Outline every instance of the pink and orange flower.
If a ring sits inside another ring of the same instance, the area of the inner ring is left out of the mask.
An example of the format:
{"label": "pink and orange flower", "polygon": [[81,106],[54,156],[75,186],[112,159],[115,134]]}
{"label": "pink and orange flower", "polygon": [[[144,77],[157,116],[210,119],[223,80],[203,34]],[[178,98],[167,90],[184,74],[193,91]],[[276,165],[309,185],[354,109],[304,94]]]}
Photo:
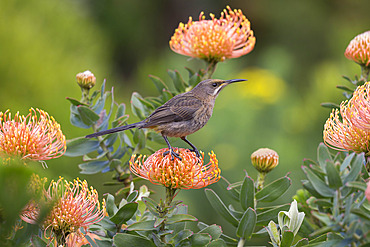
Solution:
{"label": "pink and orange flower", "polygon": [[363,66],[370,67],[370,31],[368,31],[358,35],[353,39],[351,40],[344,53],[345,57]]}
{"label": "pink and orange flower", "polygon": [[18,111],[12,119],[10,111],[0,112],[0,154],[3,156],[17,156],[24,160],[28,160],[39,161],[52,159],[62,156],[66,150],[66,139],[59,124],[45,111],[31,108],[27,116],[20,115]]}
{"label": "pink and orange flower", "polygon": [[219,19],[215,18],[214,14],[210,14],[211,20],[206,20],[203,12],[200,12],[199,21],[193,21],[191,16],[186,24],[180,23],[169,43],[172,50],[177,53],[191,57],[203,59],[209,62],[219,62],[231,58],[236,58],[247,54],[253,50],[256,41],[252,29],[251,31],[250,23],[241,10],[232,10],[228,5],[226,10],[224,9]]}
{"label": "pink and orange flower", "polygon": [[160,149],[160,150],[149,156],[145,161],[145,156],[140,155],[137,157],[133,155],[130,161],[130,169],[132,173],[155,184],[161,184],[168,188],[175,189],[197,189],[205,187],[216,182],[220,179],[220,175],[221,171],[218,167],[218,161],[215,154],[213,152],[209,153],[210,161],[208,164],[204,164],[204,155],[202,152],[202,157],[198,158],[195,153],[188,149],[178,148],[174,148],[175,152],[179,153],[182,160],[176,158],[172,160],[172,156],[169,154],[162,156],[169,148]]}
{"label": "pink and orange flower", "polygon": [[[25,222],[32,224],[40,223],[40,219],[39,218],[42,205],[50,206],[51,210],[45,219],[41,223],[42,229],[44,230],[44,237],[51,239],[56,239],[58,243],[65,242],[72,237],[76,240],[81,239],[85,236],[80,232],[80,228],[83,228],[87,233],[89,226],[102,220],[105,215],[105,203],[104,199],[101,207],[97,192],[94,188],[89,188],[86,180],[82,181],[77,178],[74,182],[70,182],[62,178],[51,182],[47,190],[42,186],[42,192],[41,199],[38,201],[33,200],[25,207],[20,216]],[[33,191],[37,191],[34,187]]]}
{"label": "pink and orange flower", "polygon": [[323,134],[323,138],[326,145],[334,149],[342,151],[353,151],[358,153],[365,152],[366,155],[370,154],[370,149],[369,145],[370,139],[370,103],[368,102],[370,90],[370,82],[368,82],[357,88],[353,94],[353,97],[348,101],[341,102],[340,109],[333,110],[325,124]]}

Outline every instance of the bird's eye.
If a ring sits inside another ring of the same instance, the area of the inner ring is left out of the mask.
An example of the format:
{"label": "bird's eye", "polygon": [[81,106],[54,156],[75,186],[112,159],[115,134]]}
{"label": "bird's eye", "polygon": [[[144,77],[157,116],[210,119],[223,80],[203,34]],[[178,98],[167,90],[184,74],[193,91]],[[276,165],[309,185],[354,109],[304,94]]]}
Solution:
{"label": "bird's eye", "polygon": [[217,86],[217,83],[213,83],[212,86],[215,87]]}

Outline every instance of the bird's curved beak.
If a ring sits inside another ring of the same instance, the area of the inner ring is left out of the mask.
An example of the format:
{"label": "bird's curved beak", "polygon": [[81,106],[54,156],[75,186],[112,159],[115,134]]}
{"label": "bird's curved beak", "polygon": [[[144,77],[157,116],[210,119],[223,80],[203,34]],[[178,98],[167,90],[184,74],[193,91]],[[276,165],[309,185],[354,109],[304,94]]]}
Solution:
{"label": "bird's curved beak", "polygon": [[248,81],[245,79],[233,79],[229,80],[226,80],[224,83],[230,84],[231,83],[244,81]]}

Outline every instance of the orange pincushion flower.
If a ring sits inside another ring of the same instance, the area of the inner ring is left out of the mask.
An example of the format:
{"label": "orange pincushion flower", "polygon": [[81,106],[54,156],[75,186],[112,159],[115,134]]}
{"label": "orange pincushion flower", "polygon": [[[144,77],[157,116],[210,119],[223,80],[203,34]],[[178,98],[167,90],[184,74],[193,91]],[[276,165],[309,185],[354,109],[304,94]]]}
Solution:
{"label": "orange pincushion flower", "polygon": [[172,50],[177,53],[188,56],[216,62],[223,61],[230,58],[236,58],[247,54],[254,49],[255,42],[255,38],[251,29],[249,20],[244,16],[241,10],[232,10],[228,5],[226,10],[225,8],[221,14],[220,19],[216,19],[214,15],[210,13],[211,19],[206,21],[202,11],[199,17],[199,21],[193,21],[191,16],[187,24],[180,23],[169,43]]}
{"label": "orange pincushion flower", "polygon": [[344,114],[348,117],[350,121],[355,127],[363,130],[369,132],[370,130],[370,82],[366,82],[364,85],[360,86],[354,91],[353,96],[348,102],[348,107],[343,107],[342,111],[345,109],[346,112],[343,112],[342,115]]}
{"label": "orange pincushion flower", "polygon": [[47,190],[43,189],[43,194],[40,202],[32,201],[27,205],[21,214],[21,219],[28,223],[35,224],[39,221],[40,204],[48,204],[52,206],[51,211],[42,223],[45,237],[50,238],[56,237],[58,239],[68,240],[69,234],[73,233],[74,239],[78,234],[81,239],[84,235],[78,230],[82,227],[87,231],[88,226],[98,222],[104,218],[105,214],[105,200],[101,208],[97,191],[92,188],[89,189],[86,180],[82,181],[77,178],[73,182],[69,182],[61,178],[57,181],[52,181],[48,189]]}
{"label": "orange pincushion flower", "polygon": [[27,116],[19,115],[19,112],[16,113],[14,119],[11,118],[11,114],[7,111],[4,113],[0,111],[0,155],[18,156],[23,159],[41,161],[56,158],[63,155],[66,150],[66,141],[59,124],[43,110],[30,108],[30,112]]}
{"label": "orange pincushion flower", "polygon": [[370,31],[368,31],[358,35],[352,40],[351,41],[347,47],[345,53],[344,52],[345,57],[361,65],[368,67],[370,66]]}
{"label": "orange pincushion flower", "polygon": [[[351,123],[349,116],[351,110],[345,102],[343,102],[340,107],[340,111],[337,109],[333,110],[325,124],[323,134],[324,143],[328,146],[334,149],[341,151],[353,151],[359,153],[363,152],[368,153],[370,150],[369,148],[370,132],[366,131],[362,129],[358,128]],[[340,114],[342,119],[340,121]]]}
{"label": "orange pincushion flower", "polygon": [[157,151],[146,159],[141,155],[135,160],[136,156],[132,155],[130,162],[130,170],[136,175],[148,180],[154,184],[161,184],[168,188],[177,189],[197,189],[205,187],[216,182],[220,179],[220,170],[218,167],[218,161],[215,154],[212,151],[209,155],[211,161],[207,164],[203,164],[204,156],[202,152],[202,158],[198,158],[195,153],[187,149],[179,148],[174,148],[174,151],[180,154],[182,161],[176,158],[172,160],[172,156],[169,154],[163,156],[164,152],[168,151],[168,147]]}

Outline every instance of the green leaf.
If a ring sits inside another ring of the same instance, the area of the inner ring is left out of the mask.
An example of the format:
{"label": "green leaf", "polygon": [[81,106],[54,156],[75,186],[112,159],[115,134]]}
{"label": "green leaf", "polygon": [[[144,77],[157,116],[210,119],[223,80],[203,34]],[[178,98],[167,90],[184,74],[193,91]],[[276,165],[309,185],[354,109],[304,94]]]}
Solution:
{"label": "green leaf", "polygon": [[38,236],[37,235],[33,235],[31,238],[31,242],[33,247],[46,247],[47,245],[47,243],[42,239]]}
{"label": "green leaf", "polygon": [[211,225],[205,228],[198,232],[201,233],[208,233],[211,237],[214,240],[220,238],[221,234],[222,236],[222,231],[221,227],[215,224]]}
{"label": "green leaf", "polygon": [[219,197],[213,190],[209,189],[205,189],[206,196],[213,208],[226,220],[234,226],[237,227],[239,223],[238,221],[231,213]]}
{"label": "green leaf", "polygon": [[142,200],[146,206],[149,211],[155,216],[159,216],[159,214],[156,209],[158,205],[155,201],[148,197],[144,197],[146,198],[142,198]]}
{"label": "green leaf", "polygon": [[330,102],[324,102],[320,104],[322,107],[333,109],[331,108],[339,108],[340,106],[338,104]]}
{"label": "green leaf", "polygon": [[159,93],[163,93],[162,92],[164,89],[166,90],[169,90],[166,84],[158,77],[151,75],[149,75],[149,78],[152,80],[156,87]]}
{"label": "green leaf", "polygon": [[84,124],[90,126],[96,123],[100,118],[100,116],[93,111],[93,110],[86,106],[80,105],[82,106],[78,106],[77,109]]}
{"label": "green leaf", "polygon": [[118,225],[122,225],[123,223],[128,221],[135,213],[138,207],[138,204],[134,202],[132,202],[126,204],[117,211],[110,219],[112,222]]}
{"label": "green leaf", "polygon": [[228,208],[229,210],[232,214],[233,215],[239,220],[242,218],[244,212],[239,211],[235,210],[232,204],[229,204]]}
{"label": "green leaf", "polygon": [[305,189],[311,194],[315,197],[319,198],[323,198],[322,195],[317,192],[313,186],[310,181],[306,180],[302,180],[302,184]]}
{"label": "green leaf", "polygon": [[257,215],[254,209],[250,208],[248,208],[244,213],[242,218],[241,219],[237,228],[237,236],[239,237],[243,237],[244,239],[249,240],[253,232],[256,225],[257,217]]}
{"label": "green leaf", "polygon": [[179,231],[176,235],[171,238],[174,242],[174,243],[178,243],[191,236],[193,233],[192,231],[188,229],[184,229],[184,230]]}
{"label": "green leaf", "polygon": [[226,194],[230,196],[232,198],[237,201],[239,201],[239,190],[238,192],[235,188],[231,188],[230,185],[231,185],[228,180],[221,176],[221,178],[217,184],[222,190],[226,192]]}
{"label": "green leaf", "polygon": [[325,164],[327,160],[333,161],[330,153],[329,150],[325,144],[321,143],[320,142],[317,153],[318,157],[317,158],[320,166],[324,171],[325,167]]}
{"label": "green leaf", "polygon": [[126,200],[129,202],[134,202],[136,199],[139,193],[137,190],[132,191],[129,195],[128,195]]}
{"label": "green leaf", "polygon": [[106,201],[106,209],[109,217],[112,217],[118,210],[117,206],[115,204],[115,200],[114,196],[108,193]]}
{"label": "green leaf", "polygon": [[357,208],[353,208],[355,209],[351,209],[351,213],[352,213],[366,220],[366,221],[370,221],[370,216],[369,212],[367,212],[363,209]]}
{"label": "green leaf", "polygon": [[304,239],[300,239],[294,246],[295,247],[300,247],[305,246],[309,244],[309,242],[307,238],[302,238]]}
{"label": "green leaf", "polygon": [[107,160],[105,161],[92,161],[80,164],[78,166],[81,170],[81,172],[79,173],[86,174],[94,174],[98,173],[102,171],[107,167],[109,166],[109,161]]}
{"label": "green leaf", "polygon": [[69,101],[70,101],[71,104],[77,106],[81,105],[88,106],[87,104],[80,101],[76,99],[68,97],[65,98]]}
{"label": "green leaf", "polygon": [[168,70],[168,74],[171,78],[176,89],[179,93],[185,92],[185,90],[187,86],[187,84],[183,79],[180,74],[177,70]]}
{"label": "green leaf", "polygon": [[131,109],[134,115],[138,117],[138,118],[142,120],[146,117],[144,105],[142,103],[138,98],[139,97],[143,98],[136,92],[134,92],[131,97]]}
{"label": "green leaf", "polygon": [[366,183],[365,182],[357,181],[351,181],[353,182],[348,182],[347,181],[346,186],[349,187],[361,190],[362,191],[366,191],[367,187]]}
{"label": "green leaf", "polygon": [[327,162],[326,163],[326,170],[329,186],[330,187],[336,189],[338,189],[343,185],[342,182],[340,175],[338,171],[335,167],[333,162],[329,161]]}
{"label": "green leaf", "polygon": [[64,155],[66,156],[73,157],[81,156],[97,150],[99,147],[99,141],[93,139],[89,139],[82,137],[78,137],[78,138],[67,140],[67,149]]}
{"label": "green leaf", "polygon": [[137,143],[137,146],[140,151],[142,149],[145,148],[146,142],[146,140],[144,132],[142,129],[136,129],[134,133],[133,139],[134,143]]}
{"label": "green leaf", "polygon": [[216,239],[218,240],[214,240],[210,242],[207,246],[208,247],[227,247],[227,246],[226,242],[222,239]]}
{"label": "green leaf", "polygon": [[354,92],[354,90],[346,86],[341,85],[337,85],[336,88],[346,91],[352,93]]}
{"label": "green leaf", "polygon": [[211,240],[211,236],[209,234],[203,233],[194,233],[190,238],[191,242],[191,246],[194,247],[203,247],[207,245]]}
{"label": "green leaf", "polygon": [[241,187],[240,196],[240,203],[243,209],[245,210],[249,208],[253,208],[254,210],[254,198],[255,192],[254,181],[248,176],[246,176]]}
{"label": "green leaf", "polygon": [[286,176],[279,179],[278,179],[264,187],[263,189],[256,193],[256,200],[262,202],[271,202],[279,198],[287,191],[291,184],[291,179]]}
{"label": "green leaf", "polygon": [[148,231],[156,229],[154,226],[155,222],[155,220],[147,220],[145,221],[140,221],[132,224],[126,227],[126,230],[131,231]]}
{"label": "green leaf", "polygon": [[116,112],[115,119],[118,119],[124,116],[125,115],[126,105],[123,103],[119,104],[119,105]]}
{"label": "green leaf", "polygon": [[280,246],[283,247],[291,247],[292,244],[294,239],[294,235],[292,231],[287,230],[285,231],[284,231],[282,235],[281,244]]}
{"label": "green leaf", "polygon": [[311,183],[314,188],[321,196],[326,197],[333,197],[334,193],[334,190],[329,187],[329,186],[307,167],[302,167],[302,169]]}
{"label": "green leaf", "polygon": [[348,155],[344,160],[341,165],[340,170],[340,171],[344,171],[350,164],[352,160],[355,155],[355,153],[351,153],[353,154]]}
{"label": "green leaf", "polygon": [[344,179],[343,182],[344,184],[351,181],[355,181],[358,177],[359,176],[365,161],[364,154],[365,153],[360,153],[362,154],[357,154],[355,158],[352,163],[350,172],[347,175]]}
{"label": "green leaf", "polygon": [[289,204],[284,204],[286,205],[282,205],[274,207],[273,208],[266,211],[264,211],[260,213],[258,211],[257,218],[257,224],[260,226],[264,226],[268,224],[270,220],[272,220],[276,221],[278,217],[278,213],[281,211],[285,211],[289,210],[290,206]]}
{"label": "green leaf", "polygon": [[176,214],[172,216],[167,218],[167,219],[166,223],[169,224],[173,224],[178,222],[189,221],[197,221],[197,217],[196,219],[194,216],[186,214]]}
{"label": "green leaf", "polygon": [[156,246],[153,242],[148,239],[141,236],[134,235],[125,233],[118,233],[114,236],[113,241],[114,245],[117,247],[128,247],[126,246],[135,247],[144,247],[142,246],[149,247],[156,247]]}
{"label": "green leaf", "polygon": [[280,234],[278,230],[277,226],[275,222],[271,220],[268,225],[268,226],[262,229],[266,229],[273,244],[275,244],[279,245],[281,242],[280,238]]}

